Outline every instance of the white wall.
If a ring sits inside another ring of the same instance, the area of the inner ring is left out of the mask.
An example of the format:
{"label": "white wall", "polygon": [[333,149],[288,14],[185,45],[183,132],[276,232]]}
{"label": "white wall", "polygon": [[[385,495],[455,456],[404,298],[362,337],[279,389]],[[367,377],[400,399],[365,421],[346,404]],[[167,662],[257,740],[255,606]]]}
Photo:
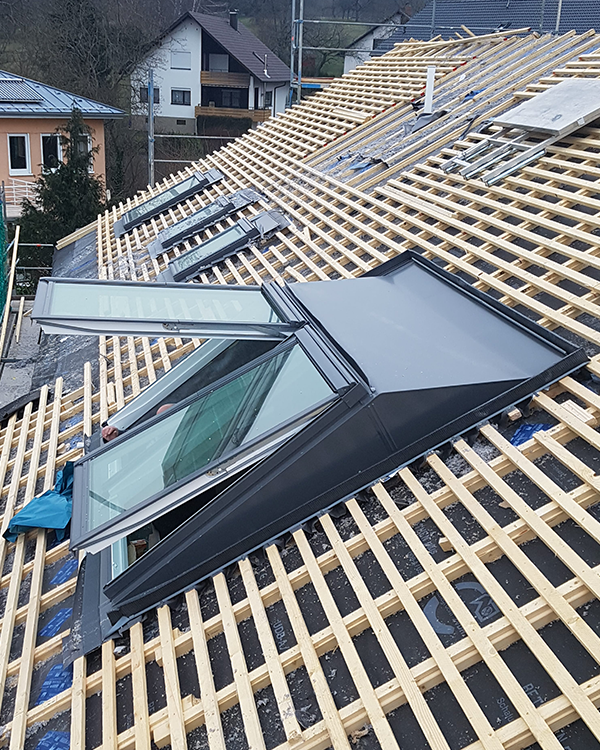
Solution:
{"label": "white wall", "polygon": [[[139,98],[139,88],[147,87],[148,71],[151,67],[154,71],[154,85],[160,89],[160,102],[154,109],[156,118],[160,117],[189,120],[195,118],[195,108],[201,101],[202,30],[200,26],[192,20],[186,20],[163,40],[161,44],[132,75],[131,79],[133,91],[132,114],[147,117],[147,104],[141,104]],[[283,112],[289,95],[289,84],[276,88],[277,83],[262,82],[251,76],[251,84],[249,90],[249,108],[254,109],[254,87],[259,89],[259,108],[264,108],[264,95],[266,91],[274,91],[274,113]],[[171,64],[171,52],[191,52],[191,70],[172,69]],[[171,89],[186,89],[191,91],[190,106],[171,104]]]}
{"label": "white wall", "polygon": [[[394,31],[394,27],[380,27],[374,29],[351,46],[353,52],[346,53],[344,60],[344,73],[347,73],[370,59],[374,39],[387,39]],[[399,13],[384,22],[401,25],[403,14]]]}
{"label": "white wall", "polygon": [[[201,52],[201,27],[193,20],[186,20],[162,41],[161,46],[150,55],[142,66],[137,69],[132,76],[132,86],[134,90],[133,114],[147,115],[147,104],[139,104],[139,88],[147,86],[148,68],[154,68],[154,85],[160,89],[160,103],[155,106],[155,116],[160,117],[167,117],[179,119],[195,119],[195,108],[200,102]],[[191,52],[191,68],[187,70],[172,68],[171,52],[185,52]],[[190,90],[190,105],[171,104],[171,89]]]}

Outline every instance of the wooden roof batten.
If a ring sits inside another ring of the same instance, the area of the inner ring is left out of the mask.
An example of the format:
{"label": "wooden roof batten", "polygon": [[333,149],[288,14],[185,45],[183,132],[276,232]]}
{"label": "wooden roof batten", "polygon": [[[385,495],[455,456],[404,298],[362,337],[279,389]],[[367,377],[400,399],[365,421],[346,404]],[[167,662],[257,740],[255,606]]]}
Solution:
{"label": "wooden roof batten", "polygon": [[[483,425],[474,443],[458,439],[448,457],[435,455],[344,505],[344,516],[324,515],[314,530],[297,530],[285,546],[267,548],[264,559],[251,556],[131,629],[122,639],[106,642],[99,653],[75,660],[70,684],[51,698],[37,702],[44,673],[61,662],[63,630],[46,638],[38,634],[52,613],[69,606],[76,578],[50,585],[51,574],[71,558],[67,547],[39,531],[0,546],[3,569],[0,581],[0,679],[4,687],[0,743],[15,749],[35,747],[47,731],[70,733],[71,748],[207,747],[237,749],[236,730],[252,748],[405,747],[416,741],[441,749],[455,743],[439,711],[463,711],[468,716],[462,747],[475,749],[578,746],[587,748],[600,739],[599,616],[600,515],[597,511],[600,402],[594,383],[568,377],[535,397],[530,408],[538,421],[553,425],[516,448],[501,426]],[[546,155],[491,188],[442,171],[441,162],[478,140],[476,131],[464,135],[462,100],[471,76],[487,85],[476,97],[483,119],[568,76],[598,76],[600,59],[594,34],[538,38],[516,32],[442,42],[404,44],[331,85],[326,91],[207,158],[198,166],[221,168],[227,179],[117,240],[111,224],[124,211],[190,174],[187,169],[104,215],[62,244],[96,231],[100,278],[151,279],[185,244],[153,262],[143,248],[158,231],[223,194],[252,186],[264,196],[264,206],[284,209],[294,223],[265,248],[245,250],[202,275],[210,283],[259,283],[271,277],[295,282],[354,276],[411,246],[554,330],[583,342],[591,356],[588,375],[600,377],[598,321],[598,129],[590,125],[547,150]],[[55,469],[80,455],[82,438],[200,343],[192,340],[101,337],[97,387],[87,365],[79,389],[65,394],[60,381],[43,390],[38,405],[10,418],[0,431],[0,512],[4,529],[14,511],[53,482]],[[410,98],[421,95],[425,69],[433,56],[440,67],[435,93],[457,104],[456,116],[420,132],[397,152],[397,159],[357,175],[329,168],[333,157],[391,136],[411,118]],[[458,627],[456,640],[444,643],[423,608],[433,596],[446,603]],[[463,580],[478,582],[497,608],[495,619],[480,621],[456,585]],[[553,685],[545,690],[521,677],[511,653],[524,648]],[[474,686],[479,669],[508,707],[494,720]],[[509,566],[528,586],[524,600],[503,585],[497,565]],[[424,644],[418,656],[408,652],[398,629],[408,620]],[[541,548],[560,563],[562,574],[539,563]],[[316,597],[322,616],[313,622],[305,597]],[[551,630],[559,628],[566,650],[557,653]],[[378,677],[370,660],[375,648],[383,654]],[[236,215],[195,239],[199,241],[236,220]],[[577,670],[568,654],[580,654],[586,667]],[[382,571],[376,586],[367,567]],[[407,734],[409,724],[419,726],[417,739]],[[415,568],[406,569],[402,555],[410,555]],[[346,683],[335,673],[347,669]]]}

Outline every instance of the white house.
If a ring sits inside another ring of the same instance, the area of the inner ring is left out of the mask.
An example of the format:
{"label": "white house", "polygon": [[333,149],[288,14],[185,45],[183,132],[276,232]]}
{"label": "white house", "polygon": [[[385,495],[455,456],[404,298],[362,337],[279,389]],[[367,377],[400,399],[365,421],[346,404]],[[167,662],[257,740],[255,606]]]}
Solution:
{"label": "white house", "polygon": [[411,7],[407,4],[404,11],[400,11],[384,21],[383,25],[372,28],[348,46],[351,51],[347,51],[344,57],[344,74],[361,65],[375,55],[380,54],[392,48],[393,44],[385,45],[389,38],[409,20]]}
{"label": "white house", "polygon": [[270,116],[284,110],[289,91],[290,70],[280,59],[242,24],[238,22],[237,12],[231,12],[228,19],[216,16],[187,12],[162,34],[156,46],[132,75],[133,92],[132,113],[139,116],[147,115],[147,85],[149,68],[154,70],[154,93],[156,129],[163,132],[195,133],[197,117],[224,117],[247,118],[254,122],[264,121]]}

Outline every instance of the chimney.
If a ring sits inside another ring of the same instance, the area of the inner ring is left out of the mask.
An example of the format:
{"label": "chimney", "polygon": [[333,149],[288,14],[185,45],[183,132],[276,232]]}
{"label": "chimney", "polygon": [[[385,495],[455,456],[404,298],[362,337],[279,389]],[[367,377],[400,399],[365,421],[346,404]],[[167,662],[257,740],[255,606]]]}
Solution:
{"label": "chimney", "polygon": [[238,12],[237,10],[234,10],[229,12],[229,18],[230,26],[235,30],[239,29],[238,28],[238,20],[237,16]]}

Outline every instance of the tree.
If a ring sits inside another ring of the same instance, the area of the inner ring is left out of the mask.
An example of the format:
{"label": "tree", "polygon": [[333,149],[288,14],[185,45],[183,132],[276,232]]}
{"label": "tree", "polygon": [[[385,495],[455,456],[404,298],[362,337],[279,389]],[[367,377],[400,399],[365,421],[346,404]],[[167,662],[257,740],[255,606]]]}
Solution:
{"label": "tree", "polygon": [[98,152],[98,147],[89,148],[90,132],[88,126],[84,123],[81,110],[73,109],[70,119],[59,131],[63,148],[64,160],[54,168],[42,167],[42,173],[36,184],[36,203],[24,200],[21,221],[21,236],[24,242],[54,243],[62,237],[94,220],[104,207],[104,188],[100,180],[90,172],[94,154]]}

